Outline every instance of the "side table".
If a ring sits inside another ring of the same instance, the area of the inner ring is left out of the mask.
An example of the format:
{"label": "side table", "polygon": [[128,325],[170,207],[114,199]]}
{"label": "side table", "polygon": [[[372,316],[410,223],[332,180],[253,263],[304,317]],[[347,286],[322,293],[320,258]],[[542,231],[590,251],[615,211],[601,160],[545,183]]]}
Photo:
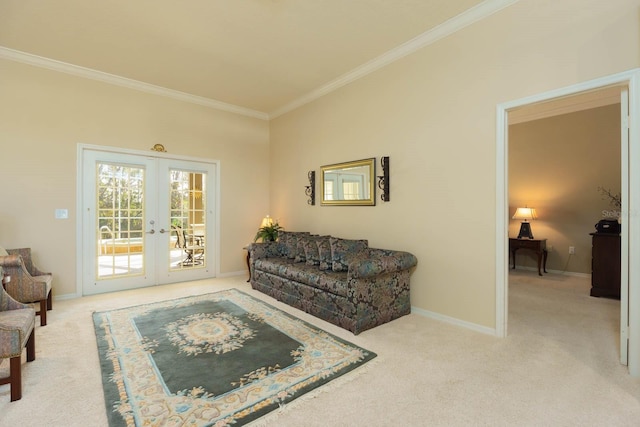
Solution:
{"label": "side table", "polygon": [[246,260],[246,262],[249,274],[249,278],[248,278],[247,282],[250,282],[251,280],[250,260],[250,258],[249,245],[246,246],[242,248],[247,251]]}
{"label": "side table", "polygon": [[548,255],[548,252],[546,248],[546,239],[525,239],[509,238],[509,248],[513,261],[513,265],[512,269],[515,269],[516,263],[516,251],[520,249],[526,249],[536,253],[537,257],[538,274],[542,277],[542,269],[546,274],[546,263]]}

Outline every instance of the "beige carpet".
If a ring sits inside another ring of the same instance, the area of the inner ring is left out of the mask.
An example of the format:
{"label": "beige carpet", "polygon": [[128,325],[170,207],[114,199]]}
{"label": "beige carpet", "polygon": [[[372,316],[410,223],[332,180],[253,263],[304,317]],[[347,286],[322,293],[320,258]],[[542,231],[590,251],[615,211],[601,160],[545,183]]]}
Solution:
{"label": "beige carpet", "polygon": [[[503,340],[415,315],[410,315],[355,336],[348,332],[288,307],[252,290],[242,277],[193,282],[56,302],[48,317],[49,326],[37,328],[37,360],[23,367],[24,383],[22,400],[9,403],[9,385],[0,386],[0,426],[106,426],[106,419],[99,365],[91,316],[92,312],[236,287],[354,343],[376,352],[379,360],[367,372],[282,412],[268,424],[280,427],[325,426],[640,426],[640,380],[632,379],[618,361],[619,301],[588,297],[588,279],[549,274],[540,279],[534,272],[516,271],[510,278],[509,336]],[[1,370],[8,370],[6,360]]]}

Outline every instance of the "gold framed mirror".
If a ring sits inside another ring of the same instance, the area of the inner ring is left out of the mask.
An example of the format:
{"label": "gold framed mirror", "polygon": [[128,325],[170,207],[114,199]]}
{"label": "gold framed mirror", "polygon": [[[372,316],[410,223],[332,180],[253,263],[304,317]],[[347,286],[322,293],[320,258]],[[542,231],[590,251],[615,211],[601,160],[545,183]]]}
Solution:
{"label": "gold framed mirror", "polygon": [[321,166],[322,200],[321,204],[327,206],[374,206],[376,202],[374,181],[375,179],[375,158],[361,160],[322,166]]}

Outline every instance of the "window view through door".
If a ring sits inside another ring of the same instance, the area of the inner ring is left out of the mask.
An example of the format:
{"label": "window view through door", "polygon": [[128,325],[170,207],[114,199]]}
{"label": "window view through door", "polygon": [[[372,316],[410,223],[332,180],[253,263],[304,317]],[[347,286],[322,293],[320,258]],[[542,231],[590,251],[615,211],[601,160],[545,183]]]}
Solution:
{"label": "window view through door", "polygon": [[170,170],[170,219],[172,234],[170,241],[172,248],[170,252],[170,270],[178,270],[188,268],[206,267],[206,247],[205,243],[206,231],[206,214],[206,178],[205,174],[176,170]]}
{"label": "window view through door", "polygon": [[[143,207],[145,169],[116,164],[98,163],[97,168],[98,177],[97,181],[98,245],[97,279],[104,279],[120,276],[131,276],[145,274],[144,251],[145,239]],[[205,174],[176,170],[170,170],[170,188],[169,188],[171,236],[169,240],[170,247],[168,251],[170,270],[201,268],[206,266],[205,246],[206,178]]]}
{"label": "window view through door", "polygon": [[144,223],[143,210],[145,169],[123,165],[103,163],[97,163],[97,205],[96,209],[98,220],[97,238],[98,268],[96,275],[98,279],[116,276],[131,276],[144,274],[143,254],[144,242]]}

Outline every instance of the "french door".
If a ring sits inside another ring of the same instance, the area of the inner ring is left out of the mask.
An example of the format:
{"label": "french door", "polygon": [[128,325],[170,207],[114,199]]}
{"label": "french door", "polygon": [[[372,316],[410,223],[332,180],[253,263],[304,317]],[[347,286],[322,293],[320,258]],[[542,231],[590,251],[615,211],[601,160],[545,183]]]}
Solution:
{"label": "french door", "polygon": [[216,164],[135,154],[92,150],[83,150],[82,162],[82,294],[87,295],[211,277],[215,274],[215,258],[216,238],[214,225]]}

